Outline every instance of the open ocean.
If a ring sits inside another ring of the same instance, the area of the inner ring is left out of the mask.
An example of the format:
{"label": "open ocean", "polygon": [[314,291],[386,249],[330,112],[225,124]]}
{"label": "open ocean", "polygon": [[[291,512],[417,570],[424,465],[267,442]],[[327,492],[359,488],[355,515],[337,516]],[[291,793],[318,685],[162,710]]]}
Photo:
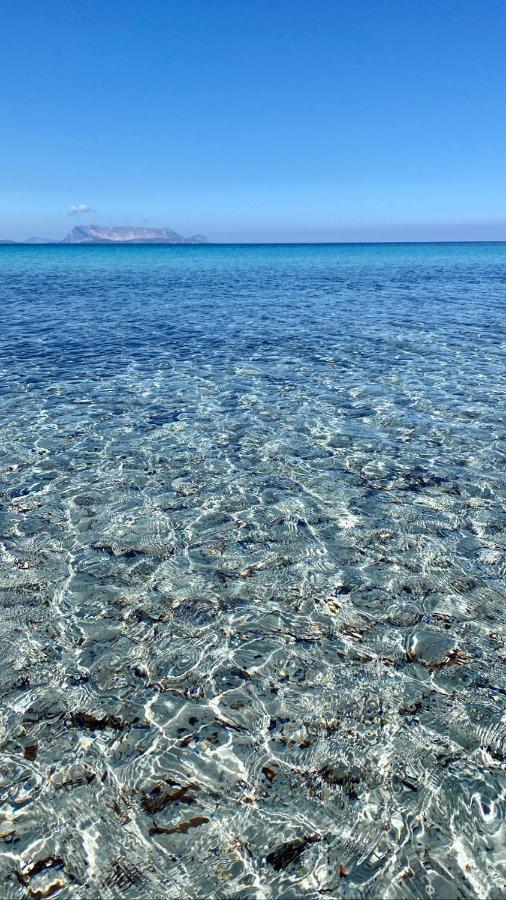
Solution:
{"label": "open ocean", "polygon": [[404,898],[500,898],[506,890],[505,824],[506,334],[506,244],[427,245],[105,246],[0,247],[0,778],[1,898]]}

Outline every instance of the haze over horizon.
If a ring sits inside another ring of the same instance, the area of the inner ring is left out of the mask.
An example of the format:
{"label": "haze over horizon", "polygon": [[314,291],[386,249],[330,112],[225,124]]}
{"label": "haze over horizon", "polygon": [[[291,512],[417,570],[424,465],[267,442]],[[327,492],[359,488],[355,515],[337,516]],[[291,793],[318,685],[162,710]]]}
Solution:
{"label": "haze over horizon", "polygon": [[169,226],[182,234],[204,233],[211,242],[458,240],[506,240],[506,177],[503,164],[506,132],[504,117],[506,6],[494,0],[485,4],[452,0],[414,4],[360,0],[354,5],[336,0],[280,0],[276,5],[260,0],[246,6],[226,0],[209,5],[190,0],[184,4],[116,2],[70,7],[59,0],[43,6],[31,0],[8,0],[3,6],[3,27],[0,44],[4,84],[9,84],[0,113],[3,138],[0,148],[0,238],[22,240],[38,235],[60,241],[76,224]]}

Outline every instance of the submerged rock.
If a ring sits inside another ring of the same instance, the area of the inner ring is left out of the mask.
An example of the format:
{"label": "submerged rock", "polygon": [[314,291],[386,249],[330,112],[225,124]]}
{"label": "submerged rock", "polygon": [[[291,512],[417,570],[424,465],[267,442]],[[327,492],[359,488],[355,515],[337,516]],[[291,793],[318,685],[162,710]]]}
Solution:
{"label": "submerged rock", "polygon": [[420,630],[411,635],[406,648],[406,656],[409,661],[417,661],[430,668],[437,668],[454,663],[459,664],[463,662],[468,658],[467,654],[456,646],[454,640],[448,635],[427,631]]}
{"label": "submerged rock", "polygon": [[279,871],[284,869],[299,858],[310,844],[317,842],[321,840],[321,836],[317,835],[311,835],[300,839],[291,841],[281,845],[267,855],[266,860],[272,867]]}

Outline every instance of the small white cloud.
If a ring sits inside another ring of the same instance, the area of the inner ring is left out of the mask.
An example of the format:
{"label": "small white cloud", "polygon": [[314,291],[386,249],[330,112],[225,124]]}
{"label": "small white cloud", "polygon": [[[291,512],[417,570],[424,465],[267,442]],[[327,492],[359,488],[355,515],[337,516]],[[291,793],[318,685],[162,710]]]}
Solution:
{"label": "small white cloud", "polygon": [[78,204],[73,204],[68,211],[68,215],[72,216],[75,215],[80,215],[89,213],[93,213],[96,211],[87,204],[85,203],[80,203]]}

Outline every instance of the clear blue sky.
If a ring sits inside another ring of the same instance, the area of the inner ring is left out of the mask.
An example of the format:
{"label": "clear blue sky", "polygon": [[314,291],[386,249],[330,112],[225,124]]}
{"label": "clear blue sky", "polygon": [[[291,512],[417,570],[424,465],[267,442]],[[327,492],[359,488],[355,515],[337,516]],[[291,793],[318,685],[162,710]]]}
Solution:
{"label": "clear blue sky", "polygon": [[[506,238],[506,0],[172,0],[1,0],[0,65],[3,86],[0,107],[0,237],[61,236],[79,223],[168,225],[184,233],[205,232],[211,240],[288,240]],[[69,216],[68,209],[85,203],[96,212]]]}

